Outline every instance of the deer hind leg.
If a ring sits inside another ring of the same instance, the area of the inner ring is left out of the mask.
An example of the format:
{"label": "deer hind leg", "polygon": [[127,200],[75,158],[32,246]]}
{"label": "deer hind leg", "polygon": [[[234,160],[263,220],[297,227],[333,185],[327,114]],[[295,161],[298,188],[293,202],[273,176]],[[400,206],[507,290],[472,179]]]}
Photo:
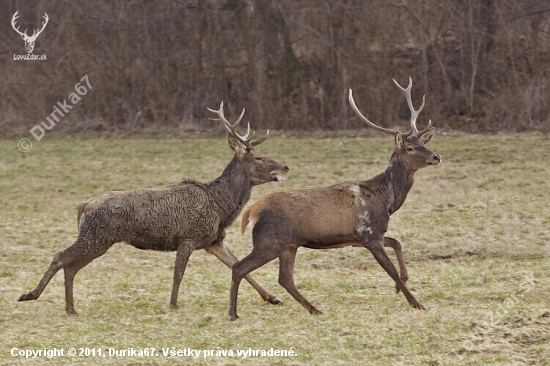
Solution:
{"label": "deer hind leg", "polygon": [[239,318],[236,311],[237,305],[237,296],[240,283],[245,276],[249,273],[278,257],[280,253],[271,251],[266,253],[260,251],[255,247],[251,253],[240,261],[234,264],[232,268],[232,281],[230,291],[230,307],[229,314],[230,320],[235,320]]}
{"label": "deer hind leg", "polygon": [[177,248],[176,258],[174,271],[174,275],[173,286],[169,306],[173,309],[177,309],[177,300],[179,289],[186,267],[188,261],[190,256],[194,249],[195,243],[191,241],[183,241]]}
{"label": "deer hind leg", "polygon": [[[238,258],[234,255],[230,249],[223,240],[206,248],[207,252],[214,254],[216,257],[230,268],[236,263],[238,262]],[[250,283],[253,287],[260,295],[264,301],[267,301],[272,304],[278,304],[282,303],[282,300],[270,294],[258,284],[253,280],[251,276],[247,274],[243,278]]]}
{"label": "deer hind leg", "polygon": [[237,299],[239,286],[244,276],[267,263],[280,256],[292,243],[292,225],[283,219],[277,217],[267,212],[262,215],[254,227],[252,233],[254,247],[251,253],[240,261],[234,264],[232,268],[232,281],[230,291],[230,305],[229,314],[230,320],[235,320],[239,318],[237,314]]}
{"label": "deer hind leg", "polygon": [[[401,246],[400,242],[393,238],[389,237],[383,237],[383,243],[384,247],[389,247],[394,249],[397,259],[399,266],[400,275],[401,281],[405,284],[409,278],[408,274],[403,257]],[[396,284],[396,293],[400,293],[400,288]]]}
{"label": "deer hind leg", "polygon": [[21,295],[18,299],[18,301],[37,300],[49,282],[58,271],[75,261],[83,257],[83,253],[89,248],[84,242],[77,240],[73,245],[62,251],[55,254],[51,263],[48,269],[36,288],[26,294]]}
{"label": "deer hind leg", "polygon": [[292,245],[282,253],[279,258],[279,284],[285,288],[293,297],[297,301],[313,315],[320,314],[322,313],[318,310],[301,295],[297,289],[294,283],[293,275],[295,258],[297,251],[297,245]]}
{"label": "deer hind leg", "polygon": [[96,258],[97,258],[104,254],[107,251],[103,251],[103,252],[82,257],[76,260],[64,267],[65,287],[66,310],[67,314],[72,315],[78,315],[74,308],[73,291],[73,284],[74,278],[78,271],[84,267]]}
{"label": "deer hind leg", "polygon": [[387,255],[384,249],[382,241],[373,239],[368,239],[363,241],[362,242],[363,246],[369,250],[377,261],[392,278],[395,282],[398,288],[402,291],[410,305],[417,309],[425,309],[414,297],[410,292],[402,281],[395,267]]}

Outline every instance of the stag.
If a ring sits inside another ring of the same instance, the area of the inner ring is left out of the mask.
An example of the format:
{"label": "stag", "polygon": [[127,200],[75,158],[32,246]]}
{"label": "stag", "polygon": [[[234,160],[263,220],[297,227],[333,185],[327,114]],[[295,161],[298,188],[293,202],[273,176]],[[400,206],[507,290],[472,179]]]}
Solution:
{"label": "stag", "polygon": [[[384,172],[369,180],[347,182],[323,188],[302,189],[275,193],[266,196],[245,210],[242,217],[242,234],[250,223],[252,228],[253,252],[232,266],[232,277],[229,315],[231,320],[237,319],[237,297],[240,282],[244,276],[275,258],[279,258],[279,283],[303,306],[312,314],[321,313],[299,293],[293,281],[294,262],[298,246],[313,249],[327,249],[351,246],[364,247],[370,251],[376,260],[395,282],[397,291],[402,291],[409,303],[416,309],[424,308],[414,297],[404,284],[408,278],[399,242],[395,239],[384,236],[391,215],[400,208],[412,186],[415,172],[426,166],[439,164],[442,158],[425,147],[435,133],[430,121],[425,129],[417,131],[416,120],[425,103],[425,97],[419,110],[414,109],[411,99],[412,81],[409,77],[409,85],[404,89],[394,80],[405,95],[411,114],[410,131],[406,133],[378,126],[367,119],[356,106],[350,88],[349,101],[354,111],[367,125],[381,132],[394,135],[394,150],[387,168]],[[384,247],[394,248],[400,267],[401,277],[385,252]]]}
{"label": "stag", "polygon": [[[173,285],[169,304],[171,308],[177,308],[178,291],[189,257],[194,250],[203,249],[213,254],[229,267],[238,261],[225,242],[226,228],[233,223],[250,197],[253,186],[273,181],[282,182],[289,168],[255,151],[255,147],[267,139],[267,135],[253,142],[249,124],[246,134],[242,136],[237,133],[236,128],[244,114],[244,109],[237,121],[232,125],[224,116],[222,101],[219,110],[207,109],[216,114],[228,132],[228,142],[235,155],[220,177],[208,183],[187,180],[164,187],[140,189],[128,191],[112,191],[90,199],[79,204],[77,220],[79,232],[76,242],[66,249],[55,254],[49,268],[35,289],[19,297],[18,301],[37,300],[50,280],[60,269],[64,268],[66,309],[67,314],[76,314],[73,298],[73,280],[77,272],[93,260],[101,256],[115,243],[124,242],[140,249],[162,251],[176,251]],[[247,281],[255,288],[264,300],[274,304],[281,303],[279,299],[269,294],[248,276]]]}
{"label": "stag", "polygon": [[16,29],[16,20],[18,17],[18,11],[13,15],[11,23],[14,30],[19,34],[20,34],[25,43],[26,50],[29,54],[32,53],[34,48],[36,39],[42,32],[45,28],[48,22],[49,18],[46,12],[43,17],[45,21],[42,22],[42,29],[38,30],[34,30],[32,36],[28,36],[26,32],[27,30],[26,28],[24,32],[19,31],[19,25]]}

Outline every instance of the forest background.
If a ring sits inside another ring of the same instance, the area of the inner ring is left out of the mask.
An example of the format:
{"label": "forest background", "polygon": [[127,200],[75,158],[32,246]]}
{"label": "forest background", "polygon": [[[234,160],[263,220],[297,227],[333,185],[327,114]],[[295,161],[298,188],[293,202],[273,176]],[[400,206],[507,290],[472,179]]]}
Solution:
{"label": "forest background", "polygon": [[[544,0],[418,0],[414,1],[348,0],[273,0],[265,1],[241,0],[85,1],[81,0],[23,1],[2,1],[0,28],[2,38],[0,44],[0,132],[4,137],[28,135],[29,128],[45,120],[59,101],[63,101],[82,77],[87,74],[93,89],[55,129],[56,133],[111,131],[140,133],[167,130],[183,135],[191,131],[221,130],[217,122],[208,120],[207,107],[215,108],[224,100],[227,115],[238,114],[243,107],[254,128],[310,131],[329,130],[354,130],[365,125],[354,116],[347,101],[347,90],[352,87],[357,103],[370,119],[383,126],[400,126],[409,112],[391,78],[406,86],[408,76],[413,78],[413,101],[418,107],[422,95],[427,94],[427,104],[423,115],[432,118],[436,127],[471,132],[548,130],[550,123],[550,5]],[[46,61],[14,61],[14,55],[25,54],[24,43],[9,22],[17,10],[20,14],[16,24],[30,33],[40,27],[46,12],[50,21],[38,38],[33,53],[48,56]]]}

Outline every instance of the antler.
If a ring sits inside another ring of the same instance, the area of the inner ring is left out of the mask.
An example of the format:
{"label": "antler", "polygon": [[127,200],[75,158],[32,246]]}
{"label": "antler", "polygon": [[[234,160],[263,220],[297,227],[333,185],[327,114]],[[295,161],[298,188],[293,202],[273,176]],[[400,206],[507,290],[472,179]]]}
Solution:
{"label": "antler", "polygon": [[[412,104],[411,96],[412,80],[409,76],[409,83],[407,88],[404,88],[399,85],[395,79],[392,79],[399,89],[401,89],[405,96],[411,113],[411,118],[410,122],[411,128],[408,133],[402,133],[403,137],[405,138],[411,135],[415,136],[419,136],[425,133],[431,126],[431,121],[430,119],[426,128],[419,132],[416,125],[416,121],[419,114],[424,107],[425,103],[425,94],[423,97],[422,103],[419,109],[415,110]],[[349,98],[348,98],[352,108],[360,118],[370,126],[381,132],[393,134],[401,133],[397,130],[389,129],[378,126],[370,121],[360,112],[355,103],[352,94],[352,88],[349,91]]]}
{"label": "antler", "polygon": [[18,11],[15,11],[17,12],[13,15],[11,24],[12,24],[13,29],[22,36],[28,37],[28,35],[26,33],[26,28],[24,33],[20,31],[19,30],[19,25],[16,29],[16,20],[18,17]]}
{"label": "antler", "polygon": [[425,105],[425,94],[422,99],[422,103],[419,109],[415,110],[412,103],[411,94],[412,84],[412,80],[409,76],[409,85],[405,88],[401,87],[399,83],[394,79],[392,79],[398,88],[402,91],[406,98],[408,106],[410,110],[411,114],[410,125],[411,123],[411,131],[403,136],[406,137],[410,135],[417,136],[421,135],[426,132],[431,125],[431,119],[430,119],[427,127],[423,130],[419,132],[416,125],[416,121],[418,116],[423,109]]}
{"label": "antler", "polygon": [[377,125],[373,123],[369,120],[360,112],[355,103],[353,97],[352,93],[352,89],[349,89],[349,96],[348,98],[352,108],[358,116],[361,119],[368,125],[381,132],[382,132],[394,135],[398,133],[398,131],[396,130],[384,128]]}
{"label": "antler", "polygon": [[269,129],[265,136],[257,140],[252,142],[251,140],[255,133],[254,131],[250,136],[250,125],[248,122],[247,131],[244,136],[239,135],[236,130],[237,125],[239,124],[245,112],[244,107],[241,114],[235,123],[231,124],[224,116],[223,106],[223,102],[222,100],[219,110],[215,110],[207,108],[209,111],[217,114],[219,118],[209,118],[212,120],[217,120],[221,121],[229,133],[246,146],[251,147],[256,146],[260,144],[266,140],[269,134]]}

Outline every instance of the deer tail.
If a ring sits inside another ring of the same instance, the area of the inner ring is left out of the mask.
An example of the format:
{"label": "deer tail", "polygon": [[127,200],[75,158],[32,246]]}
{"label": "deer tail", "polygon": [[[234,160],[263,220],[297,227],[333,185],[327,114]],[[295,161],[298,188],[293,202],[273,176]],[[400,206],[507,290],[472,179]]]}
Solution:
{"label": "deer tail", "polygon": [[81,202],[77,207],[77,226],[80,231],[80,226],[81,218],[84,212],[84,210],[88,202],[89,201],[83,201],[85,202]]}
{"label": "deer tail", "polygon": [[242,216],[241,227],[241,232],[242,236],[245,232],[249,221],[250,212],[253,206],[249,206],[244,212]]}

